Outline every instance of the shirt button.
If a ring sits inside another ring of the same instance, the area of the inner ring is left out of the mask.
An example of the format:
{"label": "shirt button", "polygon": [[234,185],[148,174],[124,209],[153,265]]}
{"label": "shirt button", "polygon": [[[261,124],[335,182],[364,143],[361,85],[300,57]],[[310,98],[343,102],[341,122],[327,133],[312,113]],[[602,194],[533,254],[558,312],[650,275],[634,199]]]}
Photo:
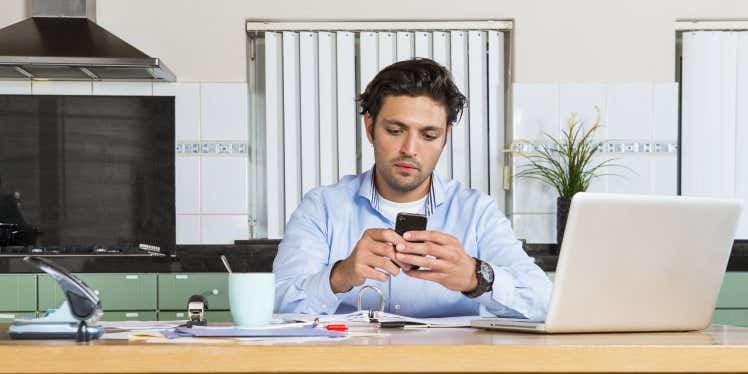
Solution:
{"label": "shirt button", "polygon": [[327,304],[322,304],[322,306],[321,304],[322,308],[327,308]]}
{"label": "shirt button", "polygon": [[398,304],[397,303],[394,307],[395,310],[398,311],[400,310],[401,306]]}

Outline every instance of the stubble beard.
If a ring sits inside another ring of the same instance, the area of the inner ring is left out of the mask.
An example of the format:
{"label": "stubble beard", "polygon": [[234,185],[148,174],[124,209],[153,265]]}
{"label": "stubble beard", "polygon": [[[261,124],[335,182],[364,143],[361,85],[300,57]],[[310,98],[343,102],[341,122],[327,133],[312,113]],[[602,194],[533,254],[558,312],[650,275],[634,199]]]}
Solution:
{"label": "stubble beard", "polygon": [[[402,193],[407,193],[412,191],[419,187],[429,177],[431,173],[425,173],[417,162],[418,170],[414,176],[407,173],[401,173],[395,170],[394,164],[398,161],[395,161],[388,164],[387,170],[380,170],[380,174],[390,189]],[[406,160],[397,160],[401,162]]]}

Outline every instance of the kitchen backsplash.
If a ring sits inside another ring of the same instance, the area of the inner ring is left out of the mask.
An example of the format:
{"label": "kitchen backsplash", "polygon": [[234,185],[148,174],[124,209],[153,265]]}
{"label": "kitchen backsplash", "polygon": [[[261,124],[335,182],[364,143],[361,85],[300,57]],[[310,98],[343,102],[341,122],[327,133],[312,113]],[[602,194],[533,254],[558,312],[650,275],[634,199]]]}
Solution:
{"label": "kitchen backsplash", "polygon": [[160,83],[138,82],[60,82],[0,81],[0,94],[79,95],[96,95],[175,96],[176,175],[175,182],[177,244],[228,244],[237,239],[249,238],[247,191],[248,178],[247,139],[247,83]]}
{"label": "kitchen backsplash", "polygon": [[176,176],[177,244],[230,244],[235,240],[249,238],[248,219],[248,164],[247,141],[248,137],[247,114],[247,85],[243,83],[154,83],[154,95],[175,95],[176,138],[177,143]]}
{"label": "kitchen backsplash", "polygon": [[[226,244],[249,237],[248,220],[248,100],[246,83],[57,82],[0,81],[0,94],[106,95],[175,96],[177,244]],[[623,177],[603,177],[595,181],[591,190],[614,192],[675,194],[677,183],[677,154],[674,148],[665,148],[677,144],[677,115],[678,89],[676,83],[586,84],[579,83],[530,84],[518,83],[513,85],[513,139],[543,143],[542,132],[558,136],[571,112],[576,112],[587,125],[595,118],[594,106],[600,107],[602,126],[596,138],[614,143],[602,157],[613,157],[631,170],[614,170]],[[515,178],[512,187],[513,222],[517,235],[531,243],[551,243],[555,241],[555,195],[550,189],[535,182]]]}

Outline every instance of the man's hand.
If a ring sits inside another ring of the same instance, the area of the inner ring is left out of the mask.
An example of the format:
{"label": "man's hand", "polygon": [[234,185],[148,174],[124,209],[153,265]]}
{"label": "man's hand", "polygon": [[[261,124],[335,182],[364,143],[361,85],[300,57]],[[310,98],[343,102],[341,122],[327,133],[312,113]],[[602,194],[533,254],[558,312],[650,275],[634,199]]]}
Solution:
{"label": "man's hand", "polygon": [[389,277],[384,272],[394,275],[398,274],[400,270],[395,264],[395,246],[405,247],[406,241],[392,229],[368,229],[364,233],[349,257],[336,263],[331,272],[330,280],[332,291],[336,293],[346,292],[356,286],[363,284],[366,279],[373,279],[384,282]]}
{"label": "man's hand", "polygon": [[[477,286],[477,277],[475,273],[476,261],[466,253],[458,239],[453,236],[436,231],[410,231],[402,235],[406,241],[405,248],[397,250],[396,259],[405,264],[416,265],[430,270],[404,270],[407,275],[417,278],[436,282],[451,290],[466,292],[474,290]],[[424,257],[428,255],[435,258]]]}

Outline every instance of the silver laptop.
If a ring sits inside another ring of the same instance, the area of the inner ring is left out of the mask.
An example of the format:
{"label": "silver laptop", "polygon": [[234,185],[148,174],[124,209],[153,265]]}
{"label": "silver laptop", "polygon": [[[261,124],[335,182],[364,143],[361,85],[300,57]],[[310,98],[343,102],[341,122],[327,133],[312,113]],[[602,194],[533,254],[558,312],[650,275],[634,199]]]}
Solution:
{"label": "silver laptop", "polygon": [[573,198],[556,269],[553,291],[545,321],[497,318],[482,318],[472,321],[472,326],[479,328],[548,333],[663,331],[687,331],[704,329],[710,324],[729,257],[742,205],[741,200],[691,197],[578,193]]}

